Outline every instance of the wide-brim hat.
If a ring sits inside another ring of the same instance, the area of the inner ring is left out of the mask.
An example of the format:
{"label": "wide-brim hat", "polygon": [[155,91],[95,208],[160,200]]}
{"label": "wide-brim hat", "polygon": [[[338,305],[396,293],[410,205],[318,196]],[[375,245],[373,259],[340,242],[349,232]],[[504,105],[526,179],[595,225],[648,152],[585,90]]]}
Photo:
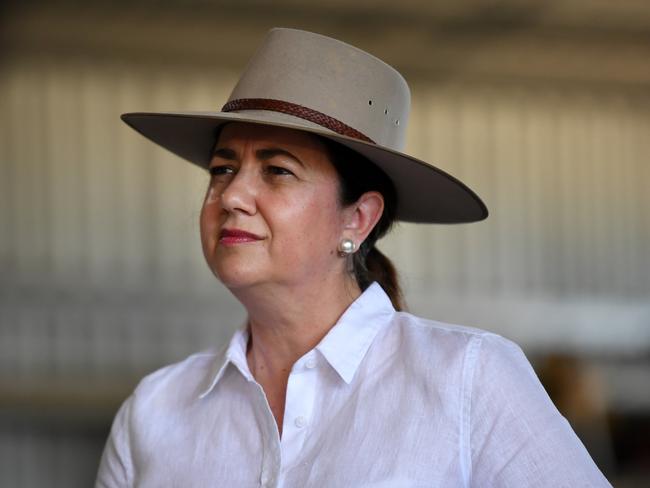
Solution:
{"label": "wide-brim hat", "polygon": [[152,141],[200,167],[208,167],[220,127],[229,122],[255,123],[306,131],[335,141],[359,153],[378,166],[392,179],[397,192],[397,218],[404,221],[428,223],[458,223],[478,221],[487,218],[487,208],[478,196],[464,184],[435,166],[402,153],[410,104],[410,91],[404,78],[394,69],[374,56],[343,42],[317,34],[293,29],[278,28],[271,30],[251,60],[222,110],[217,112],[126,113],[121,116],[127,124]]}

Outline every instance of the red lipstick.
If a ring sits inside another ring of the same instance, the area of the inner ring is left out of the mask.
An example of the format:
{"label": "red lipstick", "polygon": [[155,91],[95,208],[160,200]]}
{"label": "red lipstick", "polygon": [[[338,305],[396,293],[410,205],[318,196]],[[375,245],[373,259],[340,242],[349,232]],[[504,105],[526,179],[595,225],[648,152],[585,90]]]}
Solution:
{"label": "red lipstick", "polygon": [[222,229],[219,235],[219,243],[226,245],[233,245],[252,242],[262,240],[263,238],[257,235],[243,230],[237,229]]}

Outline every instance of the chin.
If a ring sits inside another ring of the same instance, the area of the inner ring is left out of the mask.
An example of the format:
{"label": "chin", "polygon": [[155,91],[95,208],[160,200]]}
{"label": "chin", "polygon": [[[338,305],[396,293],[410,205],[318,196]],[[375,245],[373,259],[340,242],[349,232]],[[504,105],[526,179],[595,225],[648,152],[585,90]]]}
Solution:
{"label": "chin", "polygon": [[217,276],[221,283],[232,292],[236,292],[238,290],[242,290],[248,288],[255,285],[257,281],[245,279],[241,277],[231,278],[233,277],[225,277],[218,275]]}
{"label": "chin", "polygon": [[214,273],[224,286],[231,290],[241,289],[253,286],[264,282],[264,273],[262,273],[259,266],[254,266],[251,262],[245,263],[221,262],[212,268]]}

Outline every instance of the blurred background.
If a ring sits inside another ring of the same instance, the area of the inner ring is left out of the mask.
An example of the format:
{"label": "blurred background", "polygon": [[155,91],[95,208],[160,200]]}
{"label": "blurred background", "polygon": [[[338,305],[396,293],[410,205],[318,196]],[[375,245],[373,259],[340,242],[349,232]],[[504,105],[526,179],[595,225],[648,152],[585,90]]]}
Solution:
{"label": "blurred background", "polygon": [[650,486],[650,17],[648,0],[496,0],[492,1],[446,0],[311,0],[166,0],[62,2],[3,2],[0,25],[0,487],[91,487],[114,413],[142,375],[196,351],[223,344],[245,317],[241,307],[211,275],[201,257],[197,218],[208,175],[151,144],[120,122],[119,114],[130,110],[220,110],[244,65],[269,28],[279,26],[301,28],[336,37],[375,54],[400,70],[411,84],[414,99],[407,152],[434,163],[465,181],[483,197],[492,213],[488,221],[468,226],[401,225],[380,245],[401,269],[411,311],[431,318],[485,328],[521,343],[552,397],[614,486]]}

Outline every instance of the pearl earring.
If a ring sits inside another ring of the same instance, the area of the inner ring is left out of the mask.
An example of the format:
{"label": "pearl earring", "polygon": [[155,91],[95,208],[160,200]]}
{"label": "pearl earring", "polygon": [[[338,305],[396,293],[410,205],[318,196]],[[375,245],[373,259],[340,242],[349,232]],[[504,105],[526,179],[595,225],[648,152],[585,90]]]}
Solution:
{"label": "pearl earring", "polygon": [[343,256],[349,255],[354,253],[356,249],[356,244],[351,239],[345,238],[340,241],[338,248],[339,254]]}

